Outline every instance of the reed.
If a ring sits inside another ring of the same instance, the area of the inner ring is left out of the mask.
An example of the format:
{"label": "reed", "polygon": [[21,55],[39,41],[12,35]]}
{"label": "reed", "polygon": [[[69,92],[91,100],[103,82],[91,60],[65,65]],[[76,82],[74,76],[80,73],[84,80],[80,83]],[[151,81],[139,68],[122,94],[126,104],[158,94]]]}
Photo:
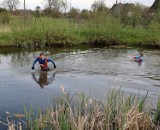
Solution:
{"label": "reed", "polygon": [[[147,99],[147,95],[140,99],[135,96],[125,96],[124,92],[120,90],[112,91],[108,96],[105,102],[101,102],[90,98],[86,98],[85,95],[76,91],[74,95],[65,92],[64,88],[62,86],[62,95],[58,98],[56,98],[53,107],[47,108],[45,112],[39,110],[36,114],[31,107],[29,111],[25,108],[25,114],[12,114],[14,115],[8,114],[7,116],[7,120],[3,119],[0,123],[4,125],[7,125],[10,130],[16,130],[14,129],[23,130],[43,130],[47,129],[58,130],[113,130],[131,130],[129,129],[136,130],[151,130],[158,129],[159,115],[159,102],[158,100],[157,110],[152,112],[144,110]],[[19,120],[15,120],[15,116],[17,119]]]}

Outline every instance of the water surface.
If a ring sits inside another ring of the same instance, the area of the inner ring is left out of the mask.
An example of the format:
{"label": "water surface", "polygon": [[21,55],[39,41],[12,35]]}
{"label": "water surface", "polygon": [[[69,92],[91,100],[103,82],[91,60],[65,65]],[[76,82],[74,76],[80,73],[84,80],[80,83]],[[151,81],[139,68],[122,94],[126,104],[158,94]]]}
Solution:
{"label": "water surface", "polygon": [[54,71],[53,66],[50,62],[49,64],[51,71],[49,72],[41,72],[38,64],[35,65],[36,70],[31,70],[31,65],[35,58],[39,55],[40,51],[22,51],[18,50],[18,52],[14,50],[8,51],[0,49],[0,117],[4,117],[6,111],[13,113],[18,113],[23,112],[23,106],[31,106],[35,109],[41,108],[43,111],[47,106],[51,106],[54,98],[60,95],[60,86],[64,86],[64,90],[74,92],[76,88],[77,91],[86,93],[86,95],[102,101],[105,99],[110,89],[121,89],[130,94],[138,94],[138,93],[142,96],[146,94],[149,90],[148,99],[149,97],[154,104],[157,100],[157,98],[160,91],[160,52],[155,50],[149,50],[143,51],[145,61],[140,64],[131,60],[132,57],[140,51],[136,49],[117,49],[105,48],[101,49],[96,48],[92,49],[82,49],[84,50],[76,49],[58,49],[46,50],[44,51],[49,57],[54,58],[58,68]]}

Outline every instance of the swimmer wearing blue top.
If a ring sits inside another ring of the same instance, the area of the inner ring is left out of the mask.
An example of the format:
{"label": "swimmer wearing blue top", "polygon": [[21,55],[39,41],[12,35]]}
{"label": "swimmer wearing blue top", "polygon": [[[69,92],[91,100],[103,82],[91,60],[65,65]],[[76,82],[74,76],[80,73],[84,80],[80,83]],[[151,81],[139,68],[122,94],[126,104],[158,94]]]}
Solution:
{"label": "swimmer wearing blue top", "polygon": [[39,62],[40,66],[42,71],[49,71],[48,62],[53,62],[51,63],[55,66],[53,67],[56,68],[56,65],[52,59],[50,58],[45,57],[44,53],[40,53],[39,57],[37,57],[33,63],[32,68],[33,70],[36,63],[37,62]]}
{"label": "swimmer wearing blue top", "polygon": [[134,60],[138,62],[142,62],[143,60],[143,54],[141,53],[138,55],[133,57]]}

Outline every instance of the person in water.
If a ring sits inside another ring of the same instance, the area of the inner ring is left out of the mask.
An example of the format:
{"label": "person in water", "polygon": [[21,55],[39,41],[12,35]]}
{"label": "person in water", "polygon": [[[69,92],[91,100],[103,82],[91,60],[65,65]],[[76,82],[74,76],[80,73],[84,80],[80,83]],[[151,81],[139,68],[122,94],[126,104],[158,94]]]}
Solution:
{"label": "person in water", "polygon": [[37,62],[39,62],[41,69],[41,70],[45,71],[49,71],[48,62],[53,62],[51,63],[55,66],[53,67],[56,68],[56,66],[53,60],[50,58],[45,57],[44,53],[40,53],[39,57],[37,57],[33,63],[32,68],[33,70],[36,63]]}
{"label": "person in water", "polygon": [[134,60],[140,62],[143,60],[143,54],[141,53],[138,55],[133,57]]}

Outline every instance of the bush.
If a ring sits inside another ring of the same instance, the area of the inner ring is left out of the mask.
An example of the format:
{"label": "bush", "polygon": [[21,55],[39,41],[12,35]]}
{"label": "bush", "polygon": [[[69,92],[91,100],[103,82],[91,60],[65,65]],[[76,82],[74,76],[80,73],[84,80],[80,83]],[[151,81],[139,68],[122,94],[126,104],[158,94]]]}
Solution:
{"label": "bush", "polygon": [[10,22],[11,18],[11,14],[7,11],[3,11],[1,12],[0,13],[0,21],[2,24],[6,24],[7,23],[8,24]]}

